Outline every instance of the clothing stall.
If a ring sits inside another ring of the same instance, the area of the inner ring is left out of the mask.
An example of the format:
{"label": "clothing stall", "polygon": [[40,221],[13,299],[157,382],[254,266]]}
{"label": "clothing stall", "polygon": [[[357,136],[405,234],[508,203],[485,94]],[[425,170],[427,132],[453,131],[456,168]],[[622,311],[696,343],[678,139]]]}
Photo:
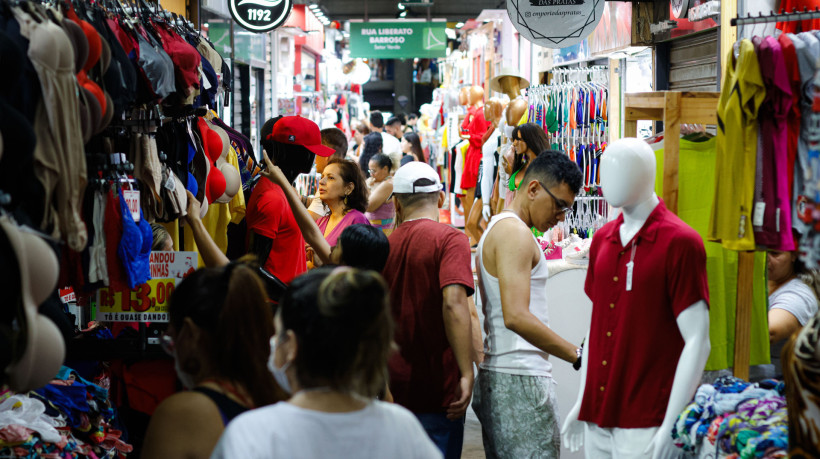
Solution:
{"label": "clothing stall", "polygon": [[[231,75],[230,65],[189,21],[152,3],[77,0],[56,2],[25,1],[0,3],[0,60],[10,69],[0,99],[2,151],[0,158],[0,221],[4,230],[1,247],[15,246],[17,261],[38,256],[28,247],[14,244],[19,232],[49,245],[55,264],[38,257],[41,267],[60,272],[50,295],[38,309],[60,328],[51,353],[38,362],[40,378],[10,384],[12,389],[0,393],[1,419],[0,457],[122,457],[133,452],[128,437],[139,439],[139,429],[127,429],[122,420],[149,416],[161,400],[177,390],[172,359],[161,350],[158,339],[167,322],[167,302],[176,281],[198,266],[192,234],[179,223],[187,212],[187,191],[202,202],[203,222],[221,249],[244,244],[244,230],[230,231],[244,218],[245,194],[258,167],[250,140],[220,120],[213,110],[229,102]],[[166,227],[175,248],[191,252],[152,252],[152,223]],[[183,269],[167,275],[171,254],[192,254]],[[4,291],[18,292],[27,288],[18,276],[3,277]],[[69,310],[57,293],[58,287],[72,292],[78,306]]]}

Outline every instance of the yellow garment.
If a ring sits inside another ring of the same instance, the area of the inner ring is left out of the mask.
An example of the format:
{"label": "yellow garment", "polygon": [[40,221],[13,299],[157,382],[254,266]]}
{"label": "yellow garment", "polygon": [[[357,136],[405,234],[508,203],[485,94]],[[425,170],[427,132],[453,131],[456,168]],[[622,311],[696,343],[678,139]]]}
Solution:
{"label": "yellow garment", "polygon": [[519,126],[528,123],[528,110],[524,110],[524,115],[523,113],[521,120],[516,124]]}
{"label": "yellow garment", "polygon": [[[226,254],[228,246],[227,230],[229,222],[237,223],[244,218],[246,210],[246,206],[242,189],[239,191],[229,203],[218,203],[210,204],[207,213],[202,221],[208,233],[222,252]],[[194,240],[190,227],[186,226],[184,234],[185,250],[199,252]],[[228,163],[232,165],[238,169],[238,162],[236,154],[232,147],[230,154],[228,154]],[[202,259],[198,257],[200,267],[204,266]]]}
{"label": "yellow garment", "polygon": [[752,41],[745,39],[741,41],[738,58],[731,61],[733,65],[729,66],[720,97],[718,108],[717,150],[715,171],[716,183],[708,235],[709,240],[720,241],[724,247],[733,250],[755,250],[752,220],[757,152],[758,128],[757,115],[766,93]]}
{"label": "yellow garment", "polygon": [[[710,338],[711,352],[705,370],[719,370],[733,367],[735,335],[735,318],[737,298],[738,252],[724,248],[720,243],[703,241],[707,257],[707,274],[709,289]],[[701,142],[680,141],[679,167],[678,217],[704,237],[709,225],[709,212],[714,194],[716,172],[711,166],[715,161],[717,138]],[[766,280],[765,276],[766,256],[763,251],[755,254],[753,277],[750,364],[754,365],[770,363],[768,331]],[[663,195],[663,174],[664,160],[663,149],[656,150],[656,194]]]}

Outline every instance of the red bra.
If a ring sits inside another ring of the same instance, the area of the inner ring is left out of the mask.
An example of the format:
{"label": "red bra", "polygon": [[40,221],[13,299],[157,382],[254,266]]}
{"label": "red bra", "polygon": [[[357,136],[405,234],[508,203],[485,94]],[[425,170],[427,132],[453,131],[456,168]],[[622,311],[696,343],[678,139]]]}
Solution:
{"label": "red bra", "polygon": [[216,161],[222,153],[223,147],[222,140],[218,134],[210,129],[206,121],[201,117],[197,119],[197,123],[202,139],[203,147],[210,164],[210,169],[206,181],[206,195],[209,203],[213,203],[224,194],[227,186],[224,175],[216,165]]}

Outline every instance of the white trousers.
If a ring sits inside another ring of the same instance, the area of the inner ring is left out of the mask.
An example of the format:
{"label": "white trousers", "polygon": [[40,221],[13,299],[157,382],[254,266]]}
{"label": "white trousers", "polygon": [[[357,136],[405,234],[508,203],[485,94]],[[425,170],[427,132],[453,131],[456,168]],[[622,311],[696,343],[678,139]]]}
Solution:
{"label": "white trousers", "polygon": [[600,428],[595,424],[587,422],[585,426],[585,436],[584,447],[586,459],[628,459],[647,458],[652,456],[643,454],[659,427],[645,428]]}

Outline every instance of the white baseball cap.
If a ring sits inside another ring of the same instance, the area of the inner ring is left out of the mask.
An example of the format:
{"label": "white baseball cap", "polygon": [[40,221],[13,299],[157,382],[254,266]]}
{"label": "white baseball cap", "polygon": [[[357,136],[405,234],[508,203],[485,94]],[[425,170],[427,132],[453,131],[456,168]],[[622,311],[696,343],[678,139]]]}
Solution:
{"label": "white baseball cap", "polygon": [[[442,191],[441,183],[437,172],[430,166],[424,162],[413,161],[399,168],[395,174],[393,180],[393,194],[400,194],[431,193]],[[433,182],[433,184],[428,184],[420,185],[415,182],[422,179],[427,179]]]}

